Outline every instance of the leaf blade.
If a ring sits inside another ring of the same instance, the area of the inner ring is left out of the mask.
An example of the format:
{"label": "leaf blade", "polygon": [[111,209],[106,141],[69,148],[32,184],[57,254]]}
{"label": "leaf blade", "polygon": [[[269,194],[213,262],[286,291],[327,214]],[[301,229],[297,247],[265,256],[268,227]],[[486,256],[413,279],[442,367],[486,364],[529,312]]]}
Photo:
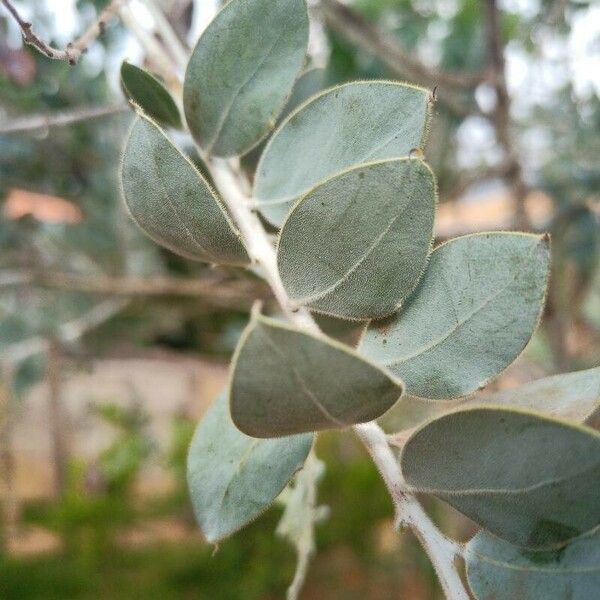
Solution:
{"label": "leaf blade", "polygon": [[360,165],[335,176],[314,188],[296,204],[283,225],[278,248],[278,267],[285,287],[292,301],[323,313],[343,318],[362,320],[389,315],[414,288],[425,268],[433,237],[433,224],[437,193],[434,176],[428,166],[420,160],[402,158]]}
{"label": "leaf blade", "polygon": [[122,84],[125,92],[130,99],[155,121],[167,126],[180,129],[182,125],[180,112],[172,96],[159,80],[146,71],[123,60],[120,72]]}
{"label": "leaf blade", "polygon": [[366,162],[406,156],[414,149],[423,145],[430,113],[429,92],[425,89],[389,81],[368,81],[351,83],[328,89],[310,99],[290,114],[275,132],[267,145],[257,168],[254,190],[254,198],[264,217],[274,225],[281,226],[290,208],[296,200],[316,185],[345,170]]}
{"label": "leaf blade", "polygon": [[297,470],[301,468],[313,444],[313,435],[307,434],[271,440],[260,440],[246,436],[233,425],[229,416],[227,394],[221,394],[199,424],[193,438],[188,457],[187,475],[194,512],[205,536],[209,542],[219,542],[252,521],[270,506]]}
{"label": "leaf blade", "polygon": [[251,149],[274,126],[277,115],[284,106],[303,62],[308,40],[308,18],[305,0],[232,0],[224,6],[199,39],[187,67],[184,86],[184,110],[189,128],[197,142],[209,153],[224,157],[242,154]]}
{"label": "leaf blade", "polygon": [[406,380],[408,394],[433,399],[453,398],[466,395],[481,387],[505,368],[522,352],[538,324],[545,296],[549,267],[549,245],[546,236],[505,232],[467,235],[441,245],[432,252],[428,267],[417,289],[398,313],[386,322],[372,323],[359,350]]}
{"label": "leaf blade", "polygon": [[124,150],[120,173],[123,195],[127,207],[134,221],[152,240],[187,259],[236,265],[248,264],[249,259],[239,235],[220,200],[212,191],[208,184],[193,165],[170,141],[155,123],[145,116],[141,116],[134,122]]}
{"label": "leaf blade", "polygon": [[[253,319],[242,336],[232,363],[230,389],[231,416],[236,426],[247,435],[264,438],[347,426],[376,418],[392,406],[402,394],[402,384],[383,370],[365,360],[348,347],[325,337],[305,333],[263,316],[258,316]],[[330,377],[332,372],[337,374],[335,378]]]}
{"label": "leaf blade", "polygon": [[568,598],[575,600],[585,600],[594,597],[600,587],[600,536],[596,534],[580,538],[558,552],[525,552],[521,549],[498,539],[482,531],[468,543],[466,549],[467,576],[471,589],[478,600],[512,600],[516,598],[526,598],[530,600],[561,600]]}
{"label": "leaf blade", "polygon": [[407,483],[414,488],[439,497],[495,535],[513,544],[534,549],[560,546],[596,527],[600,522],[600,498],[597,493],[600,476],[600,435],[594,430],[527,411],[482,405],[456,411],[433,420],[416,431],[405,444],[400,458],[401,468]]}

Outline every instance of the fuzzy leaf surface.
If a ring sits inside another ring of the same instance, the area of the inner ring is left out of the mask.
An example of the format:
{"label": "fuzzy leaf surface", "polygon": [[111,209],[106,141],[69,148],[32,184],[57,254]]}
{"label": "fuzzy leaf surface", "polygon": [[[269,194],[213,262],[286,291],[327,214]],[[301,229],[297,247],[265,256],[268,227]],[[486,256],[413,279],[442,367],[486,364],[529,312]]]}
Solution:
{"label": "fuzzy leaf surface", "polygon": [[401,454],[401,466],[406,482],[414,488],[434,495],[448,503],[490,532],[508,542],[531,549],[557,547],[589,531],[600,524],[600,434],[591,429],[530,412],[487,406],[460,410],[433,420],[415,432],[406,443]]}
{"label": "fuzzy leaf surface", "polygon": [[122,188],[126,204],[133,219],[144,232],[157,243],[180,255],[190,259],[221,264],[243,265],[248,263],[249,259],[239,235],[221,202],[195,167],[170,141],[158,126],[146,117],[139,117],[134,124],[125,147],[121,169]]}
{"label": "fuzzy leaf surface", "polygon": [[467,544],[466,552],[467,573],[469,584],[477,600],[512,600],[519,598],[530,600],[587,600],[597,597],[600,589],[600,534],[595,534],[580,538],[558,551],[527,551],[502,541],[482,531]]}
{"label": "fuzzy leaf surface", "polygon": [[221,394],[198,425],[190,447],[187,469],[188,483],[195,515],[208,542],[216,542],[227,537],[253,520],[270,506],[297,470],[301,468],[311,448],[314,435],[306,434],[276,439],[262,440],[246,436],[235,427],[229,414],[227,394]]}
{"label": "fuzzy leaf surface", "polygon": [[486,233],[460,237],[441,245],[432,252],[428,266],[417,289],[398,313],[387,320],[371,324],[359,350],[385,366],[405,381],[408,394],[435,399],[453,398],[466,395],[483,386],[516,359],[529,341],[538,323],[544,301],[550,261],[549,243],[547,237],[518,233]]}
{"label": "fuzzy leaf surface", "polygon": [[350,348],[324,336],[308,334],[261,315],[253,319],[240,340],[232,366],[230,394],[231,414],[235,425],[247,435],[264,438],[335,428],[341,428],[377,418],[391,407],[402,395],[402,383],[384,370],[366,360]]}
{"label": "fuzzy leaf surface", "polygon": [[254,198],[264,217],[274,225],[281,226],[293,203],[317,184],[349,168],[369,162],[406,156],[414,149],[423,145],[429,116],[429,92],[425,89],[398,83],[381,81],[351,83],[329,89],[311,99],[287,117],[271,138],[262,156],[256,172]]}
{"label": "fuzzy leaf surface", "polygon": [[181,128],[182,124],[179,110],[172,96],[159,80],[145,70],[123,61],[120,72],[123,89],[129,99],[137,105],[156,122],[168,127]]}
{"label": "fuzzy leaf surface", "polygon": [[276,118],[285,105],[304,60],[308,41],[308,16],[304,0],[231,0],[217,15],[199,39],[187,67],[184,86],[184,108],[187,122],[191,132],[198,143],[209,154],[226,157],[242,154],[249,150],[275,126]]}
{"label": "fuzzy leaf surface", "polygon": [[435,179],[429,167],[420,160],[393,159],[386,161],[361,165],[334,177],[315,187],[295,205],[282,228],[278,250],[278,265],[283,283],[292,301],[314,310],[344,318],[360,320],[388,316],[415,287],[424,270],[431,245],[436,198]]}

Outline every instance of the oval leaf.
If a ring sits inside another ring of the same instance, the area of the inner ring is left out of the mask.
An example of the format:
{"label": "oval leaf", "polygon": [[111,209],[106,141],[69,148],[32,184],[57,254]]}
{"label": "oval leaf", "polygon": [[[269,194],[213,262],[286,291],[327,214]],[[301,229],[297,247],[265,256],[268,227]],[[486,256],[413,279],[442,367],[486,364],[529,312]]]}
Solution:
{"label": "oval leaf", "polygon": [[219,156],[231,156],[245,153],[274,127],[277,116],[284,106],[304,60],[308,39],[308,16],[304,0],[230,0],[217,15],[201,36],[193,52],[187,68],[184,86],[184,109],[189,128],[195,139],[206,152]]}
{"label": "oval leaf", "polygon": [[578,539],[566,547],[555,552],[537,552],[527,551],[502,541],[482,531],[468,543],[466,549],[467,576],[471,589],[478,600],[513,600],[517,599],[538,600],[589,600],[597,597],[600,590],[600,535],[596,534]]}
{"label": "oval leaf", "polygon": [[236,265],[246,264],[250,261],[238,233],[221,203],[193,164],[177,149],[154,123],[145,117],[139,117],[134,124],[125,147],[121,169],[121,177],[124,199],[133,219],[147,235],[157,243],[182,256],[195,260]]}
{"label": "oval leaf", "polygon": [[378,318],[390,314],[415,287],[425,267],[432,240],[436,195],[434,176],[428,166],[420,160],[395,159],[359,166],[336,176],[317,186],[297,203],[282,228],[278,251],[278,265],[283,283],[292,301],[320,312],[350,319]]}
{"label": "oval leaf", "polygon": [[266,148],[257,169],[254,193],[255,200],[264,217],[274,225],[280,226],[293,203],[318,183],[340,172],[367,162],[406,156],[414,149],[423,146],[430,109],[428,90],[404,84],[382,81],[350,83],[327,90],[302,105],[287,118],[273,135]]}
{"label": "oval leaf", "polygon": [[230,397],[232,419],[237,427],[246,434],[262,438],[333,428],[341,428],[377,418],[392,406],[402,394],[402,384],[391,375],[361,357],[349,348],[324,336],[317,336],[305,333],[268,318],[259,316],[253,319],[240,340],[232,366]]}
{"label": "oval leaf", "polygon": [[198,521],[205,536],[209,542],[216,542],[230,535],[256,518],[270,506],[297,470],[301,468],[312,446],[314,435],[307,434],[271,440],[261,440],[244,435],[233,424],[229,415],[227,394],[222,394],[215,402],[197,428],[190,447],[187,466],[187,476],[193,507]]}
{"label": "oval leaf", "polygon": [[431,254],[430,263],[417,289],[398,314],[386,321],[372,324],[363,340],[360,351],[387,367],[405,381],[409,394],[434,399],[454,398],[471,393],[484,385],[516,359],[525,347],[538,324],[545,296],[549,266],[549,246],[548,237],[517,233],[486,233],[461,237],[441,245]]}
{"label": "oval leaf", "polygon": [[600,524],[600,435],[593,430],[529,412],[491,407],[474,407],[445,415],[428,423],[411,436],[404,446],[401,456],[401,466],[406,482],[417,490],[432,494],[447,502],[490,532],[511,543],[530,548],[545,548],[564,544]]}
{"label": "oval leaf", "polygon": [[179,110],[171,95],[159,80],[143,69],[123,61],[121,68],[121,80],[125,94],[150,117],[159,123],[169,127],[181,128],[182,124]]}
{"label": "oval leaf", "polygon": [[585,422],[594,412],[600,400],[600,366],[589,370],[556,375],[538,380],[514,389],[505,390],[489,394],[483,394],[472,400],[480,403],[521,407],[527,409],[531,409],[558,417],[578,422]]}

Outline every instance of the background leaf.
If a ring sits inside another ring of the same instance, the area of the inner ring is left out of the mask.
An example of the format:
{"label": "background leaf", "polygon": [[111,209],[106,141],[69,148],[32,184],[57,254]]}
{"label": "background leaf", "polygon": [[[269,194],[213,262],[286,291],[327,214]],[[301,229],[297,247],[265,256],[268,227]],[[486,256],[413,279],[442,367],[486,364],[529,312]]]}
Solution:
{"label": "background leaf", "polygon": [[239,265],[248,263],[249,259],[238,233],[221,203],[192,163],[177,149],[154,123],[145,117],[139,117],[134,124],[125,147],[121,170],[122,185],[125,201],[132,217],[144,232],[157,243],[180,255],[191,259],[219,263]]}
{"label": "background leaf", "polygon": [[461,237],[439,246],[431,255],[429,265],[418,288],[398,313],[386,321],[371,324],[364,338],[360,350],[389,369],[404,380],[409,394],[428,398],[441,399],[466,395],[484,385],[517,358],[527,344],[537,325],[544,301],[549,265],[548,237],[517,233],[486,233]]}
{"label": "background leaf", "polygon": [[284,106],[303,63],[308,41],[308,16],[304,0],[230,0],[218,14],[199,39],[187,67],[184,86],[184,107],[187,123],[195,139],[206,152],[219,156],[239,155],[251,149],[275,124],[277,116]]}
{"label": "background leaf", "polygon": [[429,112],[428,91],[422,88],[392,82],[370,81],[351,83],[329,89],[302,105],[286,119],[269,141],[258,167],[255,180],[254,197],[264,217],[274,225],[281,226],[293,202],[318,183],[346,169],[371,161],[407,156],[412,149],[423,146]]}
{"label": "background leaf", "polygon": [[390,314],[415,287],[424,269],[431,244],[436,198],[435,180],[429,167],[420,160],[399,159],[366,164],[342,173],[317,186],[296,204],[282,228],[278,250],[278,266],[285,287],[292,301],[318,311],[344,318],[357,319],[377,318]]}
{"label": "background leaf", "polygon": [[240,430],[255,437],[271,437],[317,430],[343,427],[377,418],[392,406],[402,394],[402,384],[386,372],[362,358],[351,349],[323,336],[316,336],[293,329],[277,321],[260,316],[253,319],[240,340],[232,366],[230,399],[232,419]]}
{"label": "background leaf", "polygon": [[188,457],[188,480],[194,511],[207,541],[216,542],[230,535],[253,520],[270,506],[297,470],[301,468],[312,446],[313,435],[307,434],[271,440],[261,440],[244,435],[233,424],[229,415],[227,394],[221,394],[200,423],[193,438]]}
{"label": "background leaf", "polygon": [[145,70],[124,61],[121,67],[121,81],[126,95],[147,114],[157,122],[168,127],[181,128],[182,124],[179,110],[172,96],[159,80]]}
{"label": "background leaf", "polygon": [[411,436],[404,447],[401,456],[402,471],[407,483],[419,490],[436,495],[492,533],[509,542],[529,548],[542,548],[565,543],[597,526],[600,522],[600,435],[593,430],[524,411],[490,407],[474,407],[445,415],[428,423]]}
{"label": "background leaf", "polygon": [[588,600],[597,596],[600,589],[600,535],[596,534],[581,538],[556,552],[535,552],[527,551],[502,541],[482,531],[468,543],[466,549],[467,574],[469,583],[477,600],[512,600],[519,598],[530,600]]}

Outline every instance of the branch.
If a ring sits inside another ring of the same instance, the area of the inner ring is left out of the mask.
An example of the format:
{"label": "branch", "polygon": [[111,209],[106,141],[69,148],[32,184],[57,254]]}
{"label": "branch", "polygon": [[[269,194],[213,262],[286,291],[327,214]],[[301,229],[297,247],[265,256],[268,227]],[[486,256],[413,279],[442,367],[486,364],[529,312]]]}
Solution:
{"label": "branch", "polygon": [[62,112],[34,115],[22,118],[13,119],[8,123],[0,123],[0,134],[18,133],[57,126],[64,126],[83,121],[102,117],[127,111],[129,107],[125,104],[118,104],[116,105],[94,107],[82,107]]}
{"label": "branch", "polygon": [[457,570],[455,562],[462,554],[462,546],[442,534],[428,516],[412,494],[406,491],[397,461],[390,448],[385,434],[375,422],[355,426],[354,430],[365,446],[381,474],[394,503],[397,527],[409,527],[419,539],[427,553],[434,567],[447,600],[469,600],[469,596]]}
{"label": "branch", "polygon": [[525,199],[530,191],[524,180],[522,169],[514,143],[511,127],[511,117],[510,113],[511,101],[506,82],[506,73],[504,55],[504,48],[498,8],[496,0],[485,0],[485,16],[487,32],[488,50],[488,60],[492,84],[495,90],[496,100],[496,105],[493,112],[489,117],[495,129],[497,141],[502,148],[506,156],[505,160],[507,166],[506,181],[510,184],[515,203],[515,227],[522,229],[530,229],[530,224],[525,208]]}
{"label": "branch", "polygon": [[[104,301],[94,306],[90,311],[75,319],[59,326],[55,336],[58,341],[66,344],[74,342],[90,330],[100,325],[114,316],[128,305],[129,301],[124,299]],[[13,365],[29,357],[39,353],[49,351],[51,341],[46,337],[37,336],[9,345],[0,354],[0,362],[4,364]]]}
{"label": "branch", "polygon": [[[321,0],[321,6],[327,24],[355,45],[374,55],[379,59],[397,76],[402,78],[415,79],[430,86],[436,85],[460,91],[470,91],[486,79],[485,73],[453,73],[442,71],[433,67],[426,66],[400,45],[394,37],[382,30],[351,8],[341,3],[337,0]],[[440,101],[446,103],[451,110],[460,114],[477,112],[475,105],[471,111],[466,108],[460,98],[450,93],[440,94]]]}
{"label": "branch", "polygon": [[[381,474],[393,500],[398,525],[410,527],[421,541],[435,569],[448,600],[469,600],[469,595],[465,590],[454,562],[460,551],[460,546],[447,538],[436,528],[414,497],[404,491],[400,471],[384,433],[375,422],[354,426],[356,433],[368,450]],[[316,332],[320,332],[309,311],[293,306],[283,286],[277,268],[275,251],[258,217],[249,207],[248,198],[243,193],[235,163],[205,157],[205,162],[221,195],[241,233],[250,256],[257,265],[261,267],[285,315],[301,329]]]}
{"label": "branch", "polygon": [[65,61],[72,65],[76,65],[82,55],[86,52],[88,47],[98,36],[102,34],[108,22],[117,14],[118,10],[126,4],[129,0],[112,0],[100,14],[94,23],[76,40],[68,44],[65,49],[59,49],[51,46],[45,42],[33,31],[32,24],[24,20],[20,15],[10,0],[1,0],[2,3],[18,24],[21,29],[23,37],[25,43],[34,47],[43,54],[51,59]]}
{"label": "branch", "polygon": [[123,277],[113,277],[105,275],[82,275],[57,272],[39,271],[0,271],[0,288],[26,285],[96,294],[123,296],[181,296],[199,298],[216,307],[244,309],[249,307],[256,298],[266,300],[271,297],[270,290],[259,282],[249,281],[199,280],[179,279],[171,277],[155,277],[147,278],[127,276]]}

